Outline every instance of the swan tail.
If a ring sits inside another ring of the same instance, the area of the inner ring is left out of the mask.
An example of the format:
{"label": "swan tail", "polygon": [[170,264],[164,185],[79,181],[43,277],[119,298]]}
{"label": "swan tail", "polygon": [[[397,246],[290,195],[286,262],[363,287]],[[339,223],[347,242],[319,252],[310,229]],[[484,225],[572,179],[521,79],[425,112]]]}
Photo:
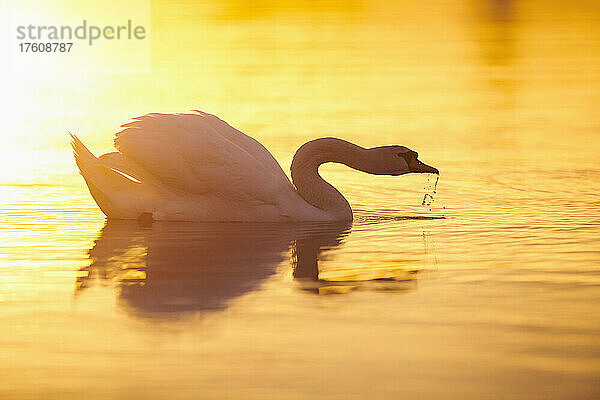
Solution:
{"label": "swan tail", "polygon": [[93,154],[81,141],[76,135],[69,133],[76,164],[94,200],[105,215],[110,218],[129,219],[134,219],[143,213],[152,212],[144,200],[148,198],[148,194],[140,181],[118,171]]}

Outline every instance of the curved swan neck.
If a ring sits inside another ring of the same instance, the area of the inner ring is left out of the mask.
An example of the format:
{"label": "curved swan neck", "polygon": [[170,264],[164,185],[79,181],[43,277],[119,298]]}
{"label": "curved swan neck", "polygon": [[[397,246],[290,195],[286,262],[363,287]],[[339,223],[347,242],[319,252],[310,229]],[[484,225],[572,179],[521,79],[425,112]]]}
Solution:
{"label": "curved swan neck", "polygon": [[329,213],[337,220],[352,220],[352,211],[348,202],[341,193],[319,175],[318,169],[320,165],[329,162],[342,163],[352,168],[364,171],[368,170],[368,160],[365,154],[367,149],[337,138],[321,138],[306,143],[300,147],[294,156],[291,167],[291,175],[293,183],[301,197],[313,206]]}

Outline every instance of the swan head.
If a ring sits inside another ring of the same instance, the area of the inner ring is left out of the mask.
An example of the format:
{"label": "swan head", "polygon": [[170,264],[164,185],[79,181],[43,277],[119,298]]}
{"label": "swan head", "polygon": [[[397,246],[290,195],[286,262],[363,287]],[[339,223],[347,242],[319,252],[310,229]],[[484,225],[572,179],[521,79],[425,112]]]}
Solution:
{"label": "swan head", "polygon": [[403,146],[384,146],[369,149],[370,168],[369,173],[383,175],[389,175],[396,176],[409,173],[428,173],[439,174],[439,170],[422,162],[418,158],[418,153]]}

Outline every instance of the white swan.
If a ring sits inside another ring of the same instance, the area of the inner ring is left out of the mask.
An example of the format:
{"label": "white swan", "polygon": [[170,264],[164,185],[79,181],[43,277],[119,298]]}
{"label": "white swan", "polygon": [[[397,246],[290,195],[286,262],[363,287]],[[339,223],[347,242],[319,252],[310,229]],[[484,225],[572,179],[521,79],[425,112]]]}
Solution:
{"label": "white swan", "polygon": [[123,125],[123,130],[116,134],[115,146],[118,151],[95,157],[74,134],[70,134],[76,162],[93,198],[108,218],[122,219],[151,218],[156,220],[205,221],[327,221],[352,220],[352,211],[348,202],[339,191],[322,179],[318,172],[319,165],[328,162],[337,162],[358,170],[373,174],[397,175],[413,172],[438,173],[437,169],[424,164],[417,159],[417,153],[403,146],[388,146],[366,149],[343,140],[334,138],[322,138],[310,141],[299,148],[294,157],[291,167],[292,184],[275,159],[259,142],[235,129],[214,115],[197,111],[189,114],[147,114]]}

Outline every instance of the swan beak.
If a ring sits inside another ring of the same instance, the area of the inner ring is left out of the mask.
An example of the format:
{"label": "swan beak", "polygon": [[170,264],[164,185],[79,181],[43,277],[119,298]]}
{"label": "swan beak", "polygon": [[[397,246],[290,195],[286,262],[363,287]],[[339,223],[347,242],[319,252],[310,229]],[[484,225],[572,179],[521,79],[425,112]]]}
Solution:
{"label": "swan beak", "polygon": [[410,172],[417,173],[431,173],[439,175],[439,171],[437,168],[427,165],[420,161],[415,159],[415,161],[409,165],[410,169]]}

